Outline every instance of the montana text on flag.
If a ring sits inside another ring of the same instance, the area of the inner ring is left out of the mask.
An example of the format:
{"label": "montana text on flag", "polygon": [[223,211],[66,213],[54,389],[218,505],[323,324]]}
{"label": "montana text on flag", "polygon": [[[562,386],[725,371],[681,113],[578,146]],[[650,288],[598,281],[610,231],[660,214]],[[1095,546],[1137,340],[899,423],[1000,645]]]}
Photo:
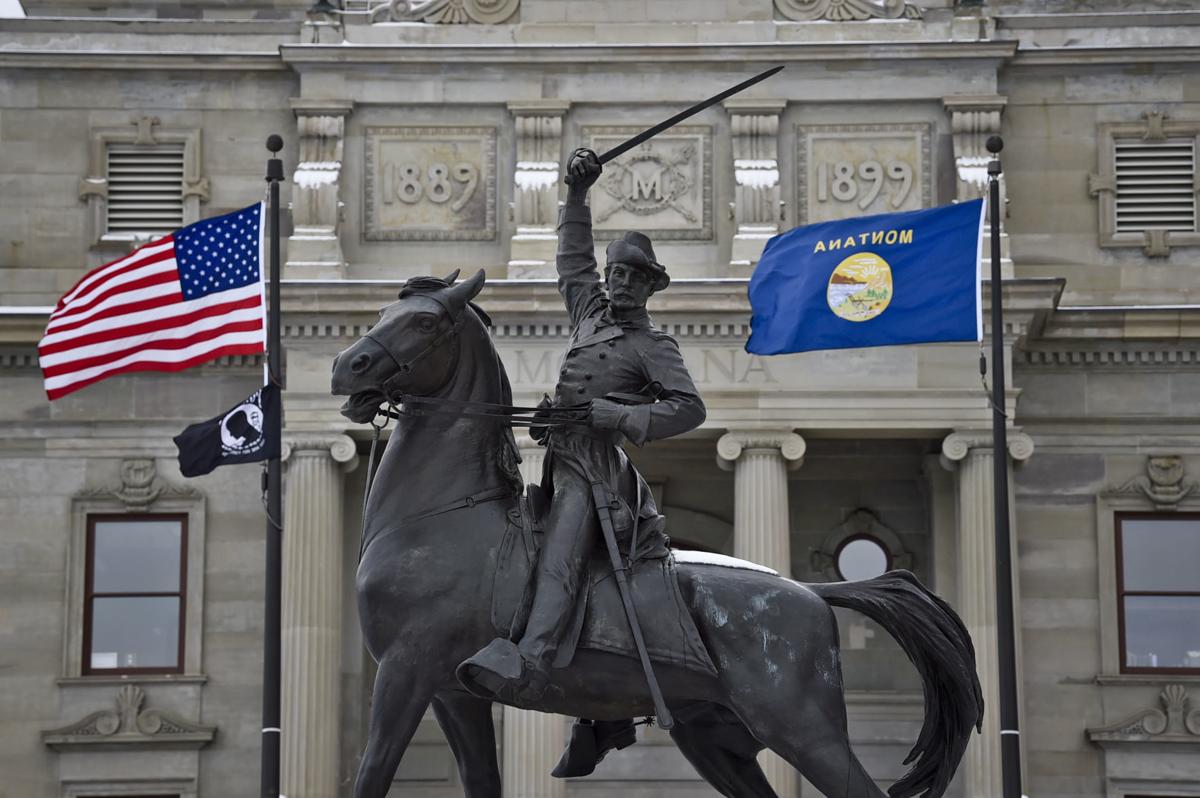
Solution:
{"label": "montana text on flag", "polygon": [[928,209],[817,223],[796,228],[769,240],[748,286],[752,310],[751,333],[745,351],[761,355],[904,344],[982,340],[980,282],[983,206],[981,199]]}
{"label": "montana text on flag", "polygon": [[131,371],[178,371],[222,356],[257,354],[265,350],[263,271],[263,203],[196,223],[142,246],[127,256],[89,272],[56,304],[38,349],[48,397],[53,400],[112,375]]}
{"label": "montana text on flag", "polygon": [[211,419],[191,425],[173,439],[179,451],[178,456],[182,476],[189,477],[204,475],[221,465],[262,461],[280,456],[280,442],[274,433],[280,426],[276,420],[280,411],[280,391],[277,385],[266,385],[229,410]]}

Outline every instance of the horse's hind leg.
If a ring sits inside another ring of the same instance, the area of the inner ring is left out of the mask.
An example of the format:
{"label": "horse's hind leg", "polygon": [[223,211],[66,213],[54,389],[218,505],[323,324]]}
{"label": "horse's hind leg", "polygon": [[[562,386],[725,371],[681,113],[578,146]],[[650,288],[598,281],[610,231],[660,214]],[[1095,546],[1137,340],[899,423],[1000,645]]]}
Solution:
{"label": "horse's hind leg", "polygon": [[684,722],[678,720],[669,734],[684,755],[706,781],[727,798],[778,798],[756,761],[756,755],[763,747],[733,714],[715,707],[713,712]]}
{"label": "horse's hind leg", "polygon": [[718,661],[737,665],[725,669],[720,676],[730,694],[731,707],[756,739],[789,762],[826,798],[885,798],[884,793],[874,784],[851,749],[848,736],[836,622],[831,610],[816,598],[804,595],[775,595],[776,613],[760,617],[751,635],[737,632],[713,637]]}
{"label": "horse's hind leg", "polygon": [[353,798],[384,798],[390,788],[397,767],[430,702],[434,691],[432,679],[412,663],[385,656],[380,662],[373,689],[368,741],[358,771]]}
{"label": "horse's hind leg", "polygon": [[501,780],[497,761],[495,733],[492,715],[492,702],[463,693],[447,691],[437,694],[433,700],[433,709],[455,757],[466,798],[498,798],[501,794]]}

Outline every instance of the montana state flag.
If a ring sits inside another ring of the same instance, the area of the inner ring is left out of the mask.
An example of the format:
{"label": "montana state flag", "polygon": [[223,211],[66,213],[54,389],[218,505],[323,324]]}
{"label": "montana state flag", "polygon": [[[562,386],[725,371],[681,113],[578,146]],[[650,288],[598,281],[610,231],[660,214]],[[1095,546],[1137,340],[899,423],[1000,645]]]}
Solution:
{"label": "montana state flag", "polygon": [[769,240],[748,286],[752,310],[751,333],[745,351],[761,355],[905,344],[983,340],[980,289],[983,199],[915,211],[824,222],[799,227]]}

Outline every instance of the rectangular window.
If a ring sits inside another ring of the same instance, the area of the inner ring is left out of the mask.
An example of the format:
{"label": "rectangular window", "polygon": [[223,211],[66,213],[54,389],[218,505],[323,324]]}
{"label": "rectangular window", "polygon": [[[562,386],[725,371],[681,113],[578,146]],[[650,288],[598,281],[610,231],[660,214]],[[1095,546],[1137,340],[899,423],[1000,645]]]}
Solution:
{"label": "rectangular window", "polygon": [[107,144],[107,232],[117,234],[142,234],[163,235],[184,226],[184,202],[183,197],[185,144],[180,142],[149,145],[111,143]]}
{"label": "rectangular window", "polygon": [[183,633],[186,590],[186,515],[173,515],[90,515],[87,529],[83,653],[83,674],[182,673]]}
{"label": "rectangular window", "polygon": [[1122,673],[1200,673],[1200,513],[1118,513],[1116,517],[1116,544]]}
{"label": "rectangular window", "polygon": [[1145,140],[1141,138],[1114,138],[1116,188],[1115,219],[1117,234],[1142,232],[1151,229],[1162,229],[1175,232],[1188,233],[1197,231],[1196,206],[1196,139],[1179,137],[1162,140]]}

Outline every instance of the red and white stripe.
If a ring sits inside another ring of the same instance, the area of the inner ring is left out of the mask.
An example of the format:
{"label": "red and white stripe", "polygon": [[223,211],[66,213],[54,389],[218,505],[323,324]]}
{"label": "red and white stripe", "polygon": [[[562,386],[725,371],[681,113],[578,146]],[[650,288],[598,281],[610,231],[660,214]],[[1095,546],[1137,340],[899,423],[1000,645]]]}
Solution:
{"label": "red and white stripe", "polygon": [[185,301],[178,272],[172,235],[143,246],[118,261],[99,267],[83,277],[60,301],[51,313],[46,333],[39,344],[39,358],[49,399],[54,400],[114,374],[137,371],[178,371],[222,356],[256,354],[265,351],[264,294],[261,281]]}

